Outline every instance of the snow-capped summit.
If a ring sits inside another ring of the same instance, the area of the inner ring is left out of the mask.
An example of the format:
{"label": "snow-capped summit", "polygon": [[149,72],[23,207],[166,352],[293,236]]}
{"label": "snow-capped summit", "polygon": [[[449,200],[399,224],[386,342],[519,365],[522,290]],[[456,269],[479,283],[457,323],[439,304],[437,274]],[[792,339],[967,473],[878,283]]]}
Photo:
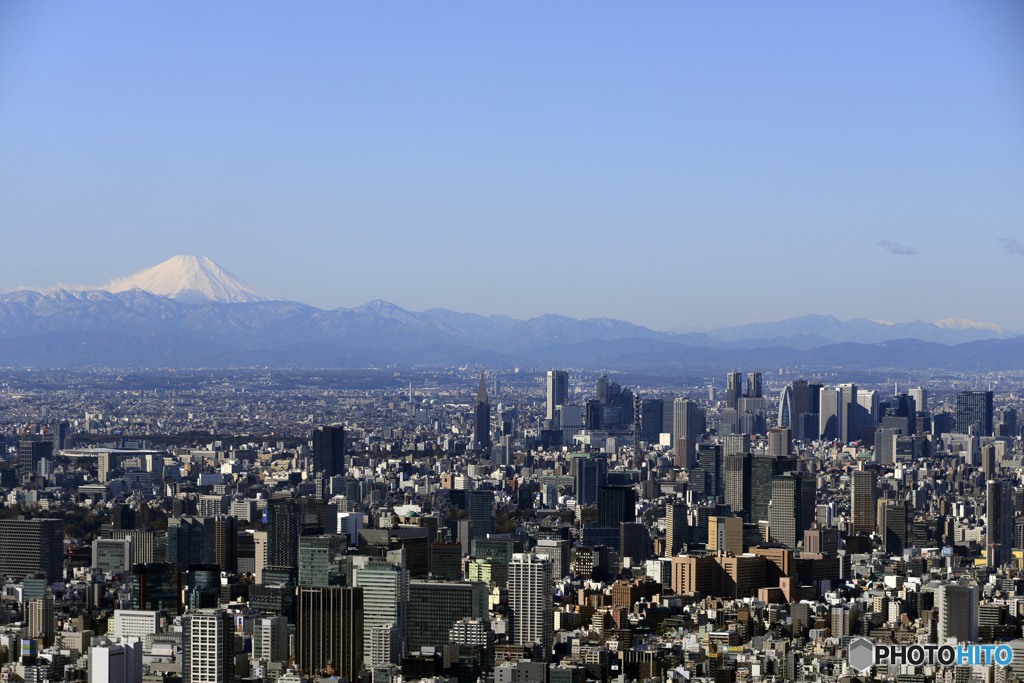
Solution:
{"label": "snow-capped summit", "polygon": [[117,293],[137,288],[157,295],[185,301],[215,301],[225,303],[243,303],[280,300],[279,298],[250,285],[204,256],[177,255],[153,267],[138,272],[130,276],[113,280],[99,289]]}

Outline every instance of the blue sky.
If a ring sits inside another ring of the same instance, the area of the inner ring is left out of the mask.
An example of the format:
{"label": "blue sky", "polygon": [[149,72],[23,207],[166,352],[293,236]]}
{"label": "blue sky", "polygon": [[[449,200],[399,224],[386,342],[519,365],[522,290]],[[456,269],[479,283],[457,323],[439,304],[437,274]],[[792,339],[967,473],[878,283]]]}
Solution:
{"label": "blue sky", "polygon": [[790,3],[122,3],[0,2],[0,227],[7,238],[0,288],[107,282],[181,253],[206,255],[253,284],[280,296],[331,309],[382,298],[414,311],[434,307],[526,317],[547,313],[625,319],[659,329],[766,321],[812,313],[902,321],[960,317],[1024,329],[1024,198],[1024,2]]}

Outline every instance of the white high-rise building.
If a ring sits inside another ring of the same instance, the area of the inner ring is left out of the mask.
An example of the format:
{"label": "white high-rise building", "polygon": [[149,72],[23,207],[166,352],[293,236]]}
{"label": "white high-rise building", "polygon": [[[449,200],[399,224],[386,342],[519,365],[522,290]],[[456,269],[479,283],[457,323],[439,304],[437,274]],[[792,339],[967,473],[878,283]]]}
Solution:
{"label": "white high-rise building", "polygon": [[371,628],[370,653],[370,664],[371,668],[386,667],[391,664],[400,665],[402,656],[401,635],[398,629],[394,623],[384,625]]}
{"label": "white high-rise building", "polygon": [[543,661],[550,661],[553,642],[553,566],[550,560],[531,553],[513,554],[513,560],[509,567],[508,591],[509,597],[509,607],[513,640],[514,645],[540,645]]}
{"label": "white high-rise building", "polygon": [[183,633],[182,642],[182,683],[231,683],[234,679],[234,622],[231,614],[221,609],[203,609],[187,612],[182,618]]}
{"label": "white high-rise building", "polygon": [[142,661],[143,657],[143,646],[141,642],[133,640],[116,644],[90,647],[88,653],[88,667],[90,683],[142,683],[143,673]]}
{"label": "white high-rise building", "polygon": [[924,387],[917,387],[910,390],[910,396],[915,400],[915,411],[924,412],[928,410],[928,390]]}
{"label": "white high-rise building", "polygon": [[369,557],[359,566],[353,566],[354,586],[363,588],[363,608],[364,642],[370,646],[364,649],[364,663],[371,664],[373,637],[373,629],[387,625],[393,625],[397,631],[399,652],[404,654],[408,631],[409,574],[403,563],[395,563],[379,558]]}
{"label": "white high-rise building", "polygon": [[944,644],[953,637],[959,643],[974,643],[978,642],[979,618],[979,594],[977,586],[967,586],[956,584],[948,584],[940,587],[936,597],[939,609],[938,622],[938,644]]}
{"label": "white high-rise building", "polygon": [[547,372],[547,419],[550,420],[554,419],[556,406],[568,404],[568,373],[564,371],[552,370]]}

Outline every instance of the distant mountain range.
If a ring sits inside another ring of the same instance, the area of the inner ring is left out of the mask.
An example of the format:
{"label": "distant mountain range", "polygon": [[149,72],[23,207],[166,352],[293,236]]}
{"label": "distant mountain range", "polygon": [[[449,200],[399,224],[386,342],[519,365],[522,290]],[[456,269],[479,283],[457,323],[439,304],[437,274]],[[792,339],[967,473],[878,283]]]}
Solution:
{"label": "distant mountain range", "polygon": [[99,289],[17,290],[0,295],[0,367],[163,367],[273,364],[303,367],[363,367],[389,364],[447,366],[475,363],[504,367],[524,365],[606,368],[654,372],[764,365],[852,366],[867,368],[1006,370],[1024,367],[1024,338],[992,325],[959,320],[896,324],[859,319],[843,322],[831,316],[812,315],[771,323],[751,324],[699,332],[663,332],[608,318],[580,320],[552,314],[523,321],[501,315],[483,316],[437,309],[414,313],[380,300],[356,308],[327,310],[279,299],[242,281],[204,257],[180,256]]}

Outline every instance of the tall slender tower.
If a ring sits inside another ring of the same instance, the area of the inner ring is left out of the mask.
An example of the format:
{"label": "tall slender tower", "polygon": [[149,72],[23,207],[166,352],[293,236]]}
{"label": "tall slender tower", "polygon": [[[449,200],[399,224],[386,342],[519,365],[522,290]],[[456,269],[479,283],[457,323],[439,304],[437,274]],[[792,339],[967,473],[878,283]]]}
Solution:
{"label": "tall slender tower", "polygon": [[554,370],[550,370],[547,374],[547,411],[546,416],[548,420],[553,420],[555,415],[555,407],[559,405],[564,405],[568,403],[568,373],[564,371]]}
{"label": "tall slender tower", "polygon": [[851,512],[854,534],[864,533],[870,534],[874,531],[876,524],[875,520],[877,507],[877,488],[875,472],[867,470],[859,470],[852,473],[851,480]]}
{"label": "tall slender tower", "polygon": [[515,645],[536,645],[540,648],[542,661],[549,661],[553,643],[553,565],[550,559],[533,554],[513,554],[513,560],[509,565],[508,591],[509,595],[509,608],[513,630],[512,640]]}
{"label": "tall slender tower", "polygon": [[486,388],[485,377],[484,372],[481,372],[480,381],[474,412],[474,420],[473,443],[478,444],[481,450],[489,449],[491,444],[490,429],[490,408]]}
{"label": "tall slender tower", "polygon": [[738,372],[731,372],[727,374],[727,394],[726,403],[728,408],[736,409],[738,399],[742,394],[742,374]]}

